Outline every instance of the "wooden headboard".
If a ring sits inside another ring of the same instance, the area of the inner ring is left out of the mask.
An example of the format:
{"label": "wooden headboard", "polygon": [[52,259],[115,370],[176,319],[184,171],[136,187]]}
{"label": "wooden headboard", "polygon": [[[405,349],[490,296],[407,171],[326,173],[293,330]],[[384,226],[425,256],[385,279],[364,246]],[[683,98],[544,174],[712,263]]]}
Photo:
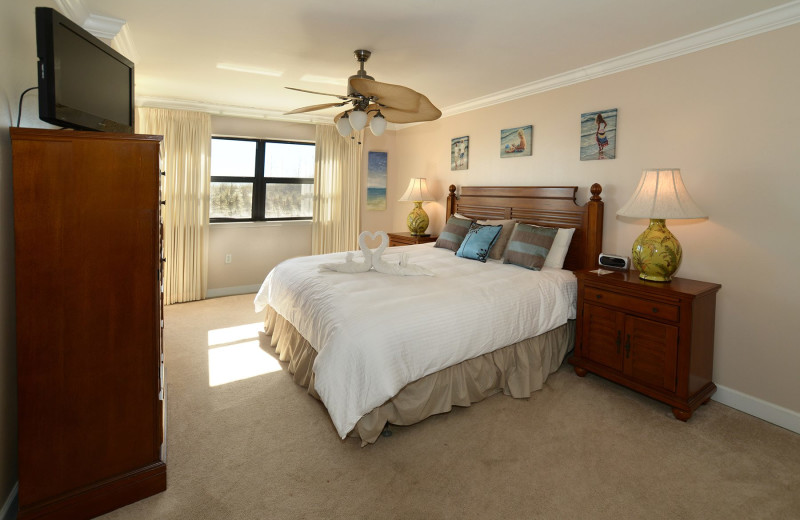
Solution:
{"label": "wooden headboard", "polygon": [[575,270],[597,267],[598,257],[602,249],[602,239],[604,204],[600,195],[602,189],[599,184],[593,184],[590,189],[592,196],[585,206],[578,206],[575,198],[578,187],[523,187],[519,186],[461,187],[460,194],[456,195],[456,187],[452,184],[449,189],[446,220],[456,212],[469,218],[485,220],[512,219],[522,223],[551,227],[576,228],[564,265],[564,269]]}

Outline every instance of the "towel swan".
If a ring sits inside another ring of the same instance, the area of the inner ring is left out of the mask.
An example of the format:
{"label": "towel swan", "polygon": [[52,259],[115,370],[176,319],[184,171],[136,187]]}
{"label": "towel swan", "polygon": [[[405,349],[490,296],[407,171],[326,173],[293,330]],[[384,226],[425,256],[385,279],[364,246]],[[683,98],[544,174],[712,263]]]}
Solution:
{"label": "towel swan", "polygon": [[[408,255],[403,253],[398,264],[388,263],[380,258],[389,243],[388,235],[383,231],[372,233],[364,230],[359,236],[359,246],[364,256],[364,262],[358,262],[353,259],[353,252],[347,252],[344,263],[328,263],[320,265],[320,270],[326,269],[346,273],[359,273],[366,272],[372,269],[383,274],[406,276],[420,275],[433,276],[432,272],[420,266],[408,264]],[[375,250],[370,249],[366,243],[367,238],[374,239],[380,237],[381,242]]]}

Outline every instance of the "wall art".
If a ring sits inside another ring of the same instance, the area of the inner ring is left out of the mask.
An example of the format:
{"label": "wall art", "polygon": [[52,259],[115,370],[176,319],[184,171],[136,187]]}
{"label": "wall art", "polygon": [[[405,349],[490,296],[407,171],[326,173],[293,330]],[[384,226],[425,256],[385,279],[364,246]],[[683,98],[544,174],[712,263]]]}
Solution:
{"label": "wall art", "polygon": [[581,113],[580,160],[614,159],[616,155],[615,149],[617,134],[617,109],[609,109],[596,112]]}
{"label": "wall art", "polygon": [[381,152],[369,151],[368,156],[367,187],[367,195],[366,210],[386,210],[387,165],[387,152]]}
{"label": "wall art", "polygon": [[460,170],[468,170],[469,148],[469,136],[464,136],[451,139],[451,171]]}
{"label": "wall art", "polygon": [[501,130],[500,139],[500,154],[501,158],[510,157],[532,156],[532,124],[526,126],[518,127]]}

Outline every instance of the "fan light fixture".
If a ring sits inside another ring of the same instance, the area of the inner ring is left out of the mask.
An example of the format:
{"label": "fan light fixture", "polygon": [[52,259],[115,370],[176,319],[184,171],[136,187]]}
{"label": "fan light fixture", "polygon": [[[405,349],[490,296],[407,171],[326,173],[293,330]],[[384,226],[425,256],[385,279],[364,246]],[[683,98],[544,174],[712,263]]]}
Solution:
{"label": "fan light fixture", "polygon": [[352,127],[350,126],[350,122],[347,112],[336,122],[337,131],[344,137],[348,136],[350,134]]}
{"label": "fan light fixture", "polygon": [[353,52],[360,66],[356,74],[347,78],[348,90],[346,95],[319,92],[291,87],[285,87],[291,90],[308,93],[336,97],[339,101],[306,106],[285,113],[288,115],[304,113],[349,105],[351,107],[335,117],[337,131],[344,137],[348,137],[352,130],[362,131],[368,123],[373,135],[380,136],[385,132],[388,123],[402,124],[437,120],[441,115],[441,111],[434,106],[427,97],[407,87],[375,81],[364,69],[364,64],[370,57],[371,51],[360,49]]}
{"label": "fan light fixture", "polygon": [[379,111],[375,115],[370,122],[370,129],[375,136],[379,136],[383,134],[387,126],[386,120]]}

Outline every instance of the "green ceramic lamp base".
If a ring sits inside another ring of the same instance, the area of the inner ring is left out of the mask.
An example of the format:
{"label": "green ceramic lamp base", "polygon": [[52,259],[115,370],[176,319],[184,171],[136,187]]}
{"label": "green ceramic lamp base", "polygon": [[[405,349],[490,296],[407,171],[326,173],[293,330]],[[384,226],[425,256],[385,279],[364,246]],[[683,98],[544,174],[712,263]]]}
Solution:
{"label": "green ceramic lamp base", "polygon": [[412,236],[424,236],[424,234],[429,225],[429,217],[422,207],[422,202],[414,202],[415,206],[407,218],[407,226]]}
{"label": "green ceramic lamp base", "polygon": [[682,249],[678,240],[667,228],[664,219],[650,219],[650,225],[635,241],[632,248],[632,264],[639,271],[641,279],[660,282],[669,282],[679,266],[682,258]]}

